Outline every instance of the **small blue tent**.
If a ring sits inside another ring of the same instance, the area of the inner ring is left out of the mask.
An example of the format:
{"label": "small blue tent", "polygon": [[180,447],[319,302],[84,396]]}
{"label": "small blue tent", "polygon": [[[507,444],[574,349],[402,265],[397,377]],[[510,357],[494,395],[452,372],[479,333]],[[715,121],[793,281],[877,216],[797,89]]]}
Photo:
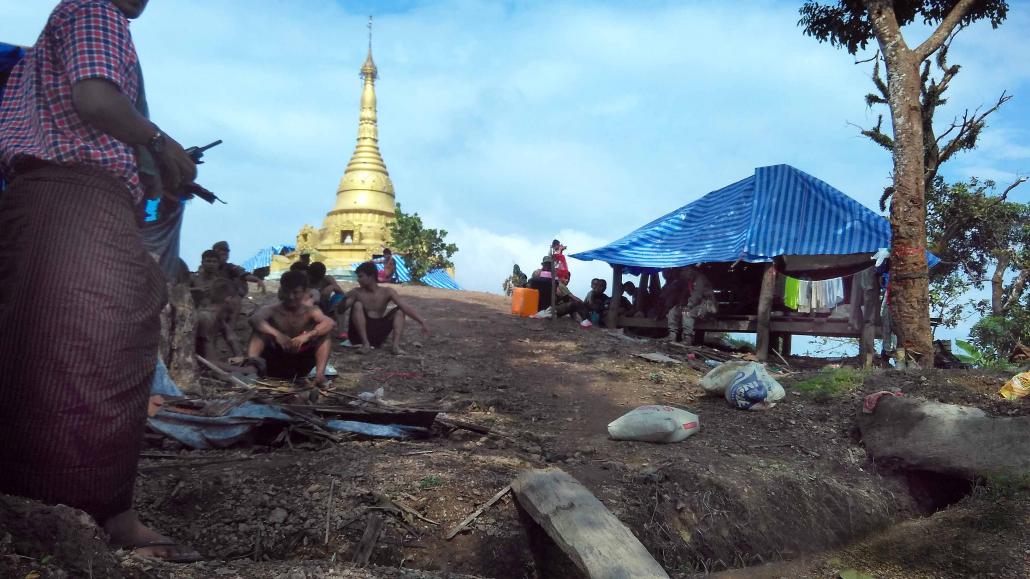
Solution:
{"label": "small blue tent", "polygon": [[887,220],[830,185],[788,164],[756,168],[752,176],[712,192],[641,227],[606,246],[571,255],[580,261],[599,260],[622,266],[627,273],[654,273],[661,269],[705,263],[741,261],[755,263],[777,261],[781,272],[815,278],[834,277],[869,267],[871,255],[881,248],[890,247],[891,230]]}

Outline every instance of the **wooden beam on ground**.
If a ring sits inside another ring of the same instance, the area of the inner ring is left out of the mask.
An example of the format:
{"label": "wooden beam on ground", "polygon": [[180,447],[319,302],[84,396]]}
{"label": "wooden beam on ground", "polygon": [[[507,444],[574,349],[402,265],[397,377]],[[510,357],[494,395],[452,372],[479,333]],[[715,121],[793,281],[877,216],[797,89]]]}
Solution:
{"label": "wooden beam on ground", "polygon": [[770,341],[770,318],[777,273],[773,265],[770,263],[765,265],[758,303],[756,333],[756,354],[759,361],[764,362],[768,360]]}
{"label": "wooden beam on ground", "polygon": [[605,322],[607,327],[613,329],[618,328],[619,314],[619,306],[622,294],[623,272],[623,266],[617,264],[613,266],[613,274],[612,297],[609,310]]}
{"label": "wooden beam on ground", "polygon": [[368,564],[375,546],[382,532],[384,525],[384,521],[383,516],[377,513],[369,514],[368,522],[364,533],[355,550],[353,561],[357,566],[364,566]]}
{"label": "wooden beam on ground", "polygon": [[514,480],[511,486],[533,551],[540,577],[584,577],[590,579],[645,578],[668,578],[667,574],[629,529],[621,522],[588,490],[574,478],[560,469],[526,470]]}

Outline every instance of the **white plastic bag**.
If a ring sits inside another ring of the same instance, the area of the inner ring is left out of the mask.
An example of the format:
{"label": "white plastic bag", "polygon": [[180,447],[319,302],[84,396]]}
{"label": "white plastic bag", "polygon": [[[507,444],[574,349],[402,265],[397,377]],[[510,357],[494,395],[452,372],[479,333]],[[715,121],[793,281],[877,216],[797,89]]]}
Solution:
{"label": "white plastic bag", "polygon": [[775,403],[785,398],[785,392],[782,386],[770,376],[762,364],[752,363],[746,367],[739,369],[726,389],[725,396],[728,403],[733,407],[746,410],[763,410],[774,407]]}
{"label": "white plastic bag", "polygon": [[690,412],[667,406],[650,405],[639,407],[608,424],[608,431],[611,438],[615,440],[629,440],[668,443],[682,441],[697,432],[700,428],[698,416]]}
{"label": "white plastic bag", "polygon": [[740,371],[753,364],[753,362],[735,360],[726,362],[716,366],[713,370],[709,371],[701,380],[700,385],[707,394],[715,395],[721,397],[725,395],[726,390]]}

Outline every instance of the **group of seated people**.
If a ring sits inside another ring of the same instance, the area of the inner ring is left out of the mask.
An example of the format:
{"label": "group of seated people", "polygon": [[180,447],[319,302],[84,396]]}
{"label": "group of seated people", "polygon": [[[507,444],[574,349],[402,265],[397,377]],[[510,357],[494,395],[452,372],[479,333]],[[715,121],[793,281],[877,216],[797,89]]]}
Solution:
{"label": "group of seated people", "polygon": [[[692,343],[695,321],[717,313],[717,304],[713,287],[708,279],[696,266],[664,269],[660,273],[665,282],[661,283],[658,275],[648,275],[639,288],[632,282],[623,283],[619,293],[619,315],[627,317],[666,318],[669,340],[676,341],[680,335],[688,345]],[[537,290],[539,297],[539,311],[553,307],[555,317],[569,316],[584,326],[598,324],[607,325],[607,315],[613,299],[606,294],[607,282],[599,278],[591,279],[591,289],[582,300],[568,289],[567,281],[556,275],[552,255],[543,257],[541,265],[525,283],[525,287]],[[552,303],[552,283],[554,288],[554,302]]]}
{"label": "group of seated people", "polygon": [[[264,292],[264,282],[238,267],[228,263],[228,244],[221,242],[203,254],[200,270],[191,279],[191,289],[197,309],[195,342],[197,354],[214,359],[214,341],[222,337],[233,354],[224,362],[214,362],[228,370],[243,368],[263,376],[291,380],[308,376],[314,370],[314,383],[319,386],[327,381],[326,373],[331,347],[331,333],[338,330],[337,338],[349,338],[362,354],[380,347],[391,337],[389,348],[396,354],[403,354],[400,343],[407,317],[414,319],[426,335],[430,332],[427,322],[392,288],[379,285],[381,281],[388,281],[394,275],[392,271],[386,275],[371,261],[360,264],[356,269],[358,286],[348,292],[329,274],[323,262],[298,261],[280,278],[277,300],[256,310],[249,318],[251,336],[244,350],[233,327],[240,313],[241,301],[247,294],[247,281],[256,281]],[[224,244],[224,257],[218,253],[220,244]],[[393,264],[392,256],[383,269]]]}

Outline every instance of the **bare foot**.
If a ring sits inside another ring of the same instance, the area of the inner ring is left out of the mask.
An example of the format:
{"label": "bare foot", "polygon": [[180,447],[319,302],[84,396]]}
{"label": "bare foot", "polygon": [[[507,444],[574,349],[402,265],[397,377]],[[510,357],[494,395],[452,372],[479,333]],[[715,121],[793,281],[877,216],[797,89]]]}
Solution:
{"label": "bare foot", "polygon": [[398,345],[393,343],[390,348],[391,353],[396,356],[401,356],[406,355],[407,352]]}
{"label": "bare foot", "polygon": [[361,355],[366,355],[371,354],[373,350],[371,346],[369,345],[363,345],[356,350],[357,353]]}
{"label": "bare foot", "polygon": [[188,546],[178,544],[173,540],[143,525],[134,510],[129,510],[114,516],[104,523],[103,528],[110,538],[109,543],[114,547],[129,550],[132,554],[142,557],[160,559],[172,562],[187,562],[198,561],[203,559],[198,552]]}

